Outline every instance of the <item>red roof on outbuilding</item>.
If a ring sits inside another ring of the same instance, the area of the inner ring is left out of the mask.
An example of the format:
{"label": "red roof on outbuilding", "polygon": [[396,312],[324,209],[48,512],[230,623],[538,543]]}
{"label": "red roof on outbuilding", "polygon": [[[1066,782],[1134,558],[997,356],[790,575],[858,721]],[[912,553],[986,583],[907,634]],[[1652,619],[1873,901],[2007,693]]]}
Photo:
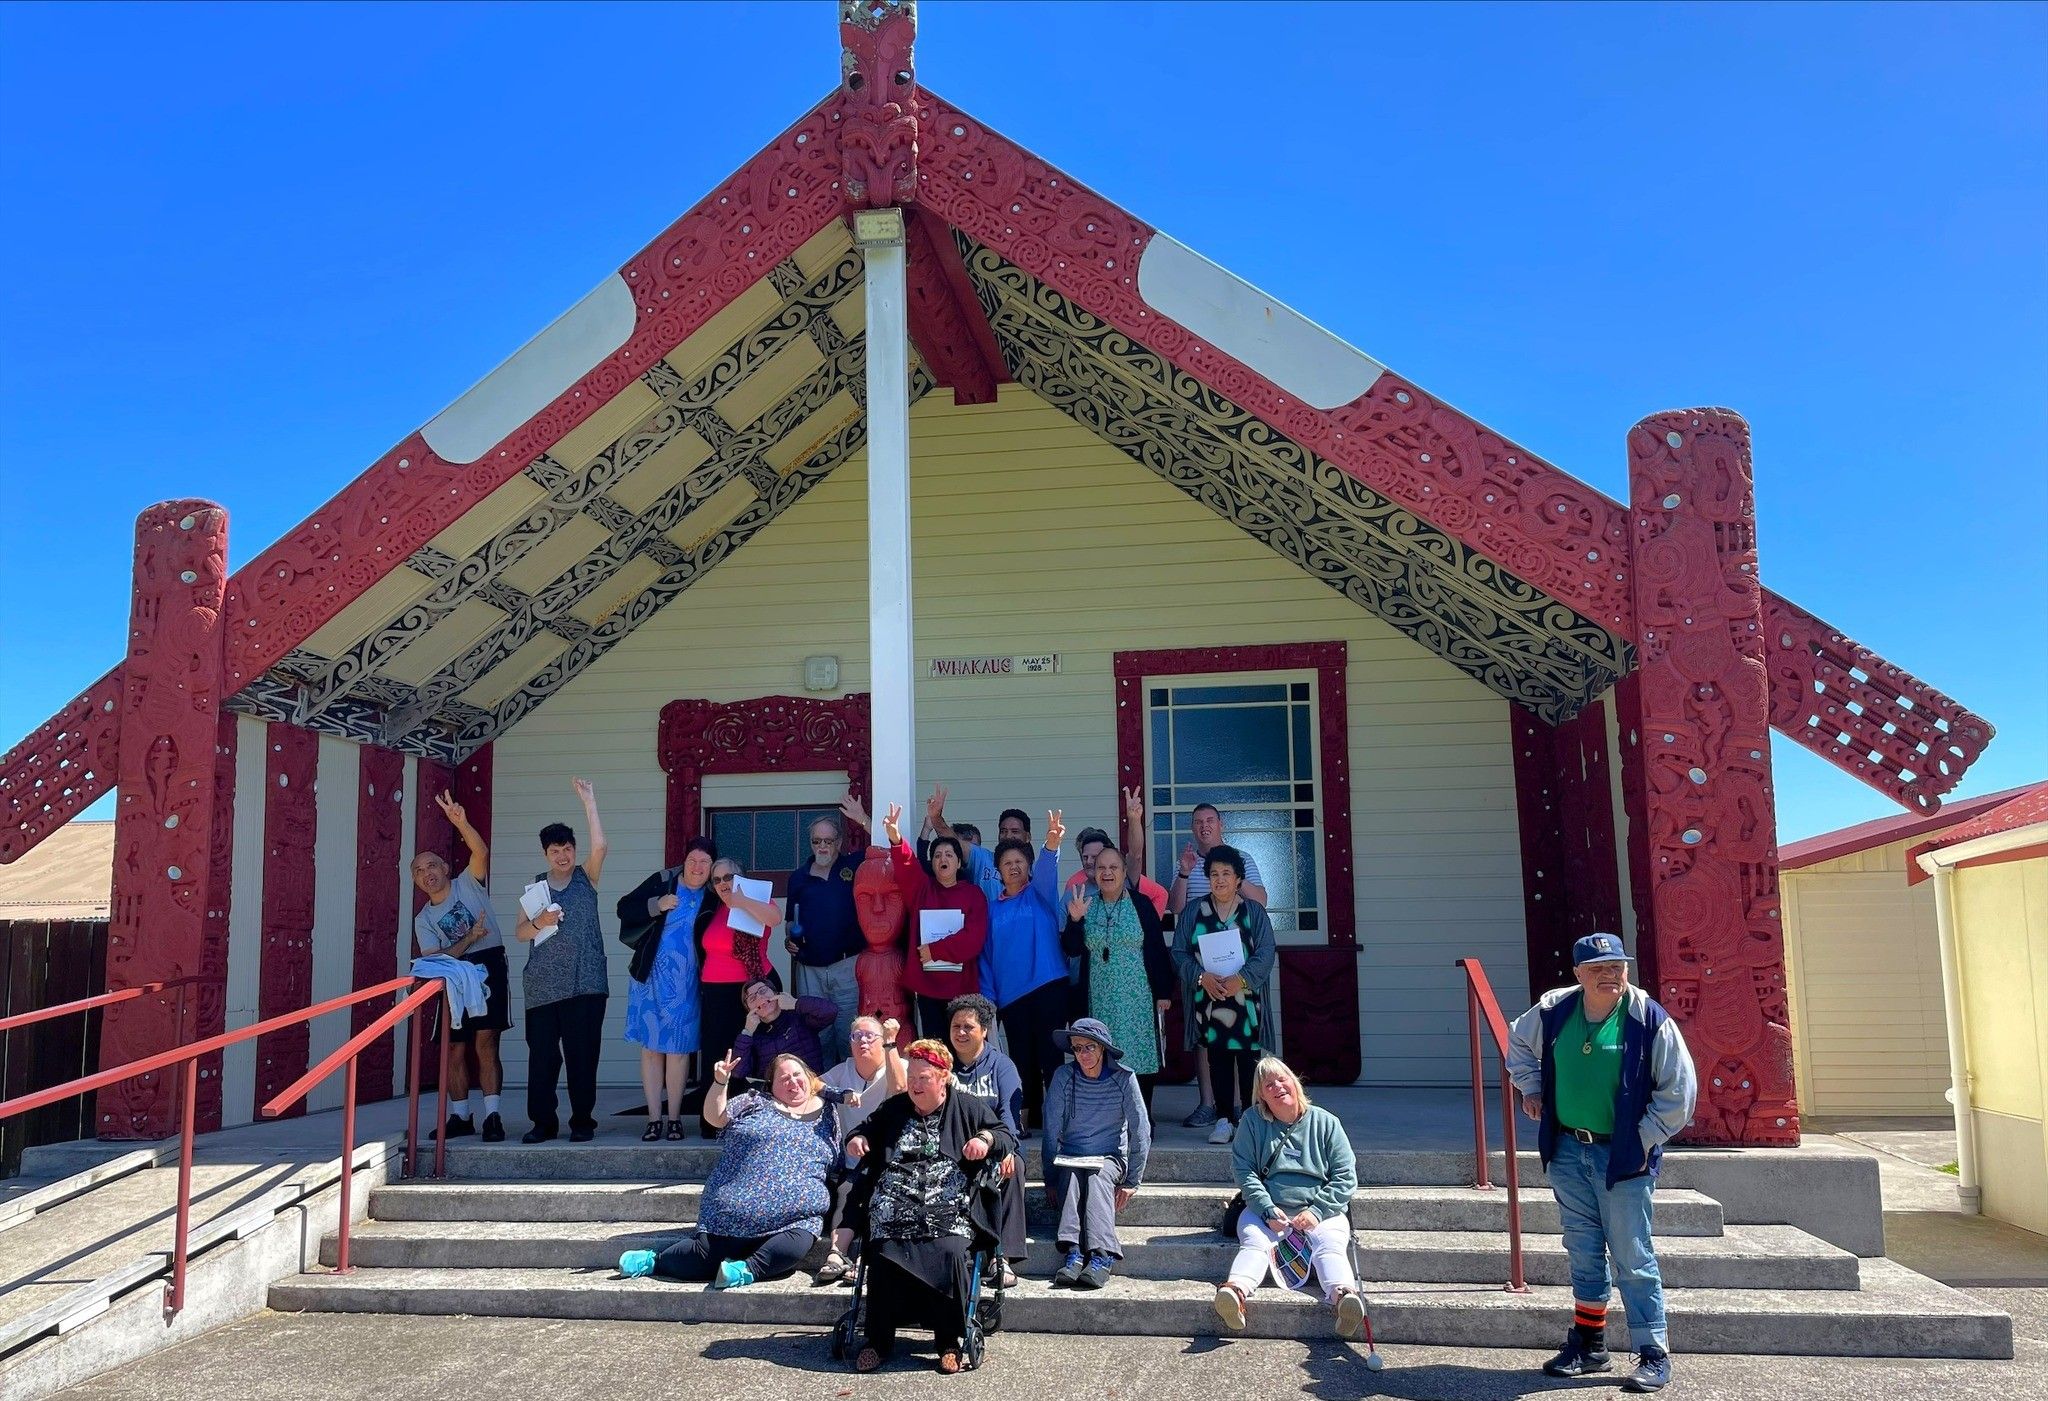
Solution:
{"label": "red roof on outbuilding", "polygon": [[1908,813],[1866,821],[1784,845],[1779,852],[1780,871],[1798,870],[1862,851],[1931,833],[1941,833],[1944,842],[1951,838],[1948,830],[1987,813],[2034,789],[2025,785],[1967,799],[1950,800],[1938,814]]}

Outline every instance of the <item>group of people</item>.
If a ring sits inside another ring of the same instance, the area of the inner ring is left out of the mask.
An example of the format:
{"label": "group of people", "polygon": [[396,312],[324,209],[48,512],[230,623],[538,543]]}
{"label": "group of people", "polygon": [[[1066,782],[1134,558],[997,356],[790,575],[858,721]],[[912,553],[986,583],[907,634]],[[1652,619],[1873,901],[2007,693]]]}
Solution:
{"label": "group of people", "polygon": [[[1163,1059],[1160,1015],[1180,998],[1189,1047],[1202,1049],[1203,1101],[1185,1123],[1230,1146],[1239,1192],[1226,1226],[1239,1248],[1213,1303],[1226,1328],[1243,1329],[1253,1294],[1267,1275],[1320,1289],[1341,1337],[1357,1337],[1366,1313],[1352,1258],[1349,1207],[1358,1172],[1346,1132],[1273,1052],[1269,993],[1275,947],[1256,864],[1223,841],[1221,813],[1204,804],[1169,889],[1143,875],[1143,803],[1126,791],[1127,847],[1095,828],[1079,833],[1082,872],[1058,888],[1061,813],[1049,813],[1042,847],[1021,810],[1003,812],[992,854],[972,827],[948,824],[938,789],[914,848],[892,803],[881,822],[894,901],[857,899],[869,853],[848,849],[847,831],[870,826],[852,797],[809,830],[813,862],[791,876],[785,938],[799,992],[786,993],[764,950],[784,911],[738,884],[745,873],[702,836],[618,903],[621,936],[632,951],[626,1034],[641,1047],[648,1141],[683,1139],[694,1056],[703,1132],[725,1140],[694,1232],[660,1252],[628,1252],[621,1271],[736,1287],[790,1274],[828,1237],[819,1285],[867,1279],[866,1336],[855,1369],[879,1368],[906,1326],[932,1330],[943,1373],[961,1369],[976,1260],[1005,1288],[1027,1252],[1022,1142],[1041,1133],[1041,1173],[1056,1219],[1055,1287],[1101,1289],[1123,1256],[1116,1219],[1142,1186],[1152,1141],[1151,1096]],[[1624,1389],[1653,1392],[1671,1377],[1662,1290],[1651,1234],[1650,1197],[1663,1145],[1691,1120],[1695,1073],[1675,1023],[1629,977],[1621,940],[1596,933],[1575,946],[1576,985],[1548,993],[1515,1023],[1508,1064],[1560,1205],[1575,1300],[1572,1333],[1544,1371],[1570,1377],[1609,1370],[1605,1309],[1617,1279],[1638,1361]],[[591,784],[576,780],[591,847],[560,823],[541,829],[548,903],[521,913],[514,936],[526,945],[529,1144],[558,1136],[556,1083],[566,1065],[572,1142],[594,1137],[595,1079],[608,981],[595,892],[607,850]],[[486,1141],[502,1140],[496,1038],[507,1026],[505,948],[484,891],[489,853],[458,803],[437,800],[471,856],[457,875],[433,852],[415,857],[412,874],[426,901],[414,924],[428,972],[450,977],[450,1000],[469,1007],[459,1038],[475,1052]],[[879,932],[900,940],[901,1017],[865,1000],[858,963]],[[454,1058],[447,1135],[474,1132],[464,1057]]]}

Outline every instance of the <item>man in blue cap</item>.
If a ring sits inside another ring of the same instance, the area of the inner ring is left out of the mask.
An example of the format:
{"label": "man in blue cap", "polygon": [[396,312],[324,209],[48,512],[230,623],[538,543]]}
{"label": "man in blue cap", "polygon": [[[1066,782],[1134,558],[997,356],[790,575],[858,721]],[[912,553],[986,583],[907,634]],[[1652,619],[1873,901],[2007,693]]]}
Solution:
{"label": "man in blue cap", "polygon": [[1662,1282],[1651,1233],[1651,1196],[1664,1144],[1685,1127],[1693,1115],[1697,1087],[1694,1066],[1676,1023],[1646,992],[1629,984],[1629,957],[1617,935],[1596,932],[1577,940],[1572,951],[1576,985],[1546,993],[1513,1025],[1506,1068],[1530,1117],[1540,1120],[1539,1149],[1560,1210],[1574,1296],[1574,1324],[1562,1350],[1542,1367],[1549,1376],[1579,1376],[1608,1371],[1612,1367],[1605,1340],[1610,1277],[1619,1284],[1636,1364],[1622,1389],[1636,1394],[1660,1390],[1671,1377]]}

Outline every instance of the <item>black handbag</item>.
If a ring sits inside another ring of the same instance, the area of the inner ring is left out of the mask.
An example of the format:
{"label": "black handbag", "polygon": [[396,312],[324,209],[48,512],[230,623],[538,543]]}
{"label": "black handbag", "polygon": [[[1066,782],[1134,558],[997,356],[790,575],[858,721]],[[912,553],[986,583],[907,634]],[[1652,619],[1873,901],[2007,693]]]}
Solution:
{"label": "black handbag", "polygon": [[[1237,1219],[1248,1205],[1241,1189],[1226,1200],[1218,1226],[1218,1232],[1228,1240],[1237,1240]],[[1262,1177],[1270,1173],[1276,1163],[1283,1143],[1276,1142],[1261,1172]]]}

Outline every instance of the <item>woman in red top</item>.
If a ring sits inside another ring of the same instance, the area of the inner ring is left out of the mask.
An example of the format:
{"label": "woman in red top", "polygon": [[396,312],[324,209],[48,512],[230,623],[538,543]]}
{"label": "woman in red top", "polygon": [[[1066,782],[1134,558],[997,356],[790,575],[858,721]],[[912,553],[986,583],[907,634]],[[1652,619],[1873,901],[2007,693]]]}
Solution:
{"label": "woman in red top", "polygon": [[729,920],[736,907],[771,929],[781,922],[782,912],[773,900],[762,902],[737,891],[734,881],[745,873],[738,863],[726,857],[713,864],[711,883],[718,905],[707,922],[701,921],[701,959],[699,963],[700,1049],[698,1061],[705,1085],[709,1083],[710,1067],[729,1053],[747,1015],[742,994],[747,983],[768,979],[780,992],[780,982],[769,964],[763,937],[734,931]]}
{"label": "woman in red top", "polygon": [[[980,993],[978,963],[988,932],[986,896],[972,880],[965,879],[965,853],[956,837],[936,837],[929,848],[932,870],[929,878],[900,832],[901,806],[891,803],[884,820],[884,832],[890,847],[895,881],[910,913],[909,928],[915,956],[906,961],[903,982],[915,997],[920,1024],[925,1034],[943,1039],[948,1029],[947,1004],[953,997]],[[922,913],[941,910],[960,911],[963,926],[956,932],[930,943],[921,942]],[[934,968],[934,964],[957,965],[957,971]]]}

